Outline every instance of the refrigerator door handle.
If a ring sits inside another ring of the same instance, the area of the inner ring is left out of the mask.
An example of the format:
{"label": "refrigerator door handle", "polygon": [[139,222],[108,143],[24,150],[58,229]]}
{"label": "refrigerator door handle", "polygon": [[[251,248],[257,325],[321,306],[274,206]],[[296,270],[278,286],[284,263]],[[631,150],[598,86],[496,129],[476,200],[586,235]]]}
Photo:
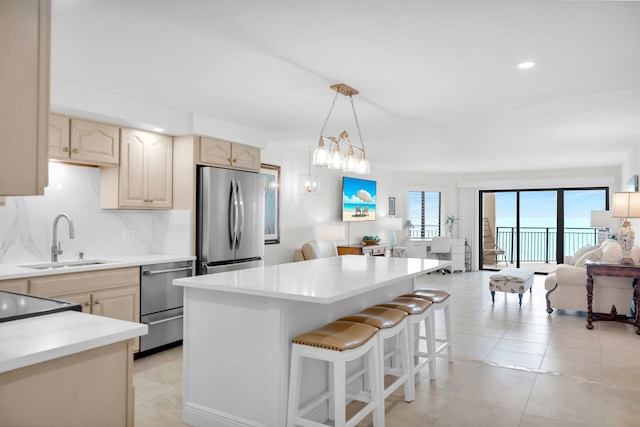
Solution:
{"label": "refrigerator door handle", "polygon": [[236,223],[237,211],[237,204],[235,190],[235,186],[232,180],[229,196],[228,226],[229,233],[230,249],[233,250],[235,246],[237,225]]}
{"label": "refrigerator door handle", "polygon": [[240,249],[242,241],[244,227],[245,211],[244,201],[242,188],[240,183],[238,180],[237,186],[238,208],[239,206],[238,212],[239,212],[238,216],[237,233],[236,245],[236,249]]}

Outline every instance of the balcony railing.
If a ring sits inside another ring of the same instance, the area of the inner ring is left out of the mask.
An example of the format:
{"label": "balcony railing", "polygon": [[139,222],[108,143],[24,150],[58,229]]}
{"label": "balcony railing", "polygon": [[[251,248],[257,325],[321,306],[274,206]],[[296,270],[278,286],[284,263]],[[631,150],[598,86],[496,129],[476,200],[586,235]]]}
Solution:
{"label": "balcony railing", "polygon": [[[556,261],[555,259],[557,239],[557,229],[550,227],[520,227],[520,262],[542,262],[547,263]],[[570,255],[575,253],[582,247],[586,245],[595,245],[598,240],[598,230],[590,228],[566,228],[564,234],[564,254]],[[510,262],[515,262],[516,256],[516,227],[497,227],[496,235],[497,237],[497,246],[504,250],[507,257]]]}

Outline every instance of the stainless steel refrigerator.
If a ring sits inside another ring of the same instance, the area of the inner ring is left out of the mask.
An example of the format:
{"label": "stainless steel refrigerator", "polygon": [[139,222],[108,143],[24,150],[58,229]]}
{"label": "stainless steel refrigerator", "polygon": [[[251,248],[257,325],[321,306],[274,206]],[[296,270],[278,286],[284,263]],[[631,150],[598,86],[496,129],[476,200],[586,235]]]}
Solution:
{"label": "stainless steel refrigerator", "polygon": [[264,245],[264,221],[265,179],[263,174],[210,167],[201,167],[198,172],[197,241],[198,274],[206,274],[259,266],[263,265]]}

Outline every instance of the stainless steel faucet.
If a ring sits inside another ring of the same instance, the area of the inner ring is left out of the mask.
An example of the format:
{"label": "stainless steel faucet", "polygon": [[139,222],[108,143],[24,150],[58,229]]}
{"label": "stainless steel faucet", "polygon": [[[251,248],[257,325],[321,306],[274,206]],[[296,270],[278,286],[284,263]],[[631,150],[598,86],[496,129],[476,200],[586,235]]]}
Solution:
{"label": "stainless steel faucet", "polygon": [[61,255],[63,252],[57,239],[57,228],[58,222],[63,216],[68,221],[69,227],[69,235],[70,239],[75,239],[75,233],[73,223],[69,215],[65,213],[60,213],[62,214],[57,215],[53,223],[53,234],[51,252],[51,262],[58,262],[58,255]]}

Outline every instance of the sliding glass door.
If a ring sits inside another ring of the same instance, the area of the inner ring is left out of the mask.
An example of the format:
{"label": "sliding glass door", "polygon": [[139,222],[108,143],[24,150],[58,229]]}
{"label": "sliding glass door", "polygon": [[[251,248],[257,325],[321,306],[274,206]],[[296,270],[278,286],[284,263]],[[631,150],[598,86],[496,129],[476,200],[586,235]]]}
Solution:
{"label": "sliding glass door", "polygon": [[507,266],[527,268],[535,272],[547,273],[553,270],[557,262],[562,262],[564,255],[572,254],[585,244],[595,244],[597,240],[597,229],[590,227],[591,210],[607,210],[608,188],[589,188],[585,189],[533,189],[509,191],[481,191],[480,246],[481,269],[501,269]]}

